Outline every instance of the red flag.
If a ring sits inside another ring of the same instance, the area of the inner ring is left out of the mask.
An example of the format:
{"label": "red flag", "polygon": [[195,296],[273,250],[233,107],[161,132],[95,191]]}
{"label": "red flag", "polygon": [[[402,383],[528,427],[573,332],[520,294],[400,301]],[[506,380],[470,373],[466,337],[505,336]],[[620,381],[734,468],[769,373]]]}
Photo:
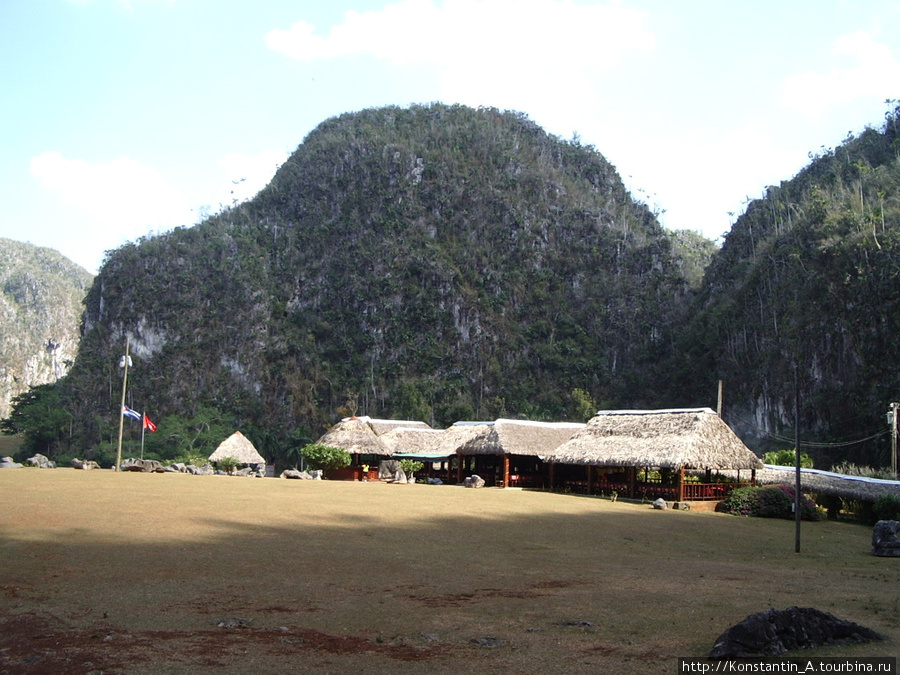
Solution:
{"label": "red flag", "polygon": [[150,431],[151,433],[157,431],[157,425],[152,422],[148,416],[145,413],[143,416],[143,428]]}

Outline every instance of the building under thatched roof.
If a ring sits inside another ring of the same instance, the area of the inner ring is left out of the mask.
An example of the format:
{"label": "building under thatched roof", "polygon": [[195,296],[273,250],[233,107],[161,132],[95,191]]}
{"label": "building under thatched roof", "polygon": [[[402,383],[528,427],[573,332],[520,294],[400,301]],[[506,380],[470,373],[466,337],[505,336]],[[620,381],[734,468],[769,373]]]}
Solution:
{"label": "building under thatched roof", "polygon": [[442,455],[439,448],[441,440],[445,437],[445,430],[426,428],[395,427],[379,436],[380,440],[389,448],[392,454],[420,455],[426,457],[449,456]]}
{"label": "building under thatched roof", "polygon": [[378,436],[369,424],[361,418],[352,417],[343,420],[335,425],[316,441],[317,444],[344,449],[352,455],[373,455],[388,456],[392,453],[389,448]]}
{"label": "building under thatched roof", "polygon": [[584,428],[586,424],[576,423],[558,423],[505,419],[499,419],[489,425],[479,428],[473,436],[458,448],[458,454],[503,455],[516,455],[542,457],[548,454],[560,445],[570,439],[574,433]]}
{"label": "building under thatched roof", "polygon": [[670,469],[759,469],[763,467],[761,460],[753,453],[715,412],[708,408],[699,409],[602,411],[592,418],[583,429],[574,433],[571,438],[553,451],[552,460],[559,463],[619,467],[654,467]]}
{"label": "building under thatched roof", "polygon": [[376,435],[381,436],[393,430],[398,428],[426,430],[431,429],[429,425],[420,421],[379,419],[367,417],[359,417],[360,420],[367,423],[372,429]]}
{"label": "building under thatched roof", "polygon": [[[813,469],[801,468],[801,489],[805,492],[810,492],[854,500],[874,502],[879,496],[886,495],[900,496],[900,481],[895,481],[847,475]],[[765,469],[757,473],[757,481],[762,484],[794,484],[796,477],[796,467],[765,465]]]}
{"label": "building under thatched roof", "polygon": [[266,465],[265,459],[258,452],[250,440],[239,431],[236,431],[219,445],[209,458],[209,462],[217,462],[227,457],[235,458],[240,464],[249,465]]}

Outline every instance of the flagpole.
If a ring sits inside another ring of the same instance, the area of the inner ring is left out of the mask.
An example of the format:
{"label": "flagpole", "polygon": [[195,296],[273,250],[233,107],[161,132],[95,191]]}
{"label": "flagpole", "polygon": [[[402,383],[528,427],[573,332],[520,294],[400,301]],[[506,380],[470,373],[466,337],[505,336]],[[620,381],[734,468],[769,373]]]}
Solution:
{"label": "flagpole", "polygon": [[142,433],[141,436],[141,460],[143,460],[144,448],[144,442],[146,426],[146,415],[142,411],[141,416]]}
{"label": "flagpole", "polygon": [[114,470],[119,471],[122,459],[122,443],[123,435],[124,411],[126,395],[129,356],[129,339],[126,333],[126,346],[125,355],[123,359],[124,370],[122,394],[121,399],[121,404],[119,410],[119,416],[120,420],[118,437],[117,456],[116,462]]}

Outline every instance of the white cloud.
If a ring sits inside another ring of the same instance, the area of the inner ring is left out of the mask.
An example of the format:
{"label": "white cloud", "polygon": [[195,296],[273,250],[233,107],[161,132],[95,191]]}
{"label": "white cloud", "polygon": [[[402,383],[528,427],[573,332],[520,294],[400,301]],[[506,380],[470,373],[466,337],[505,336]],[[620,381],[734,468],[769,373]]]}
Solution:
{"label": "white cloud", "polygon": [[900,79],[900,64],[890,47],[876,41],[869,33],[860,30],[840,37],[831,44],[831,53],[843,61],[854,61],[853,65],[841,68],[833,68],[827,72],[808,72],[788,78],[782,86],[781,105],[812,118],[817,118],[828,108],[862,98],[871,97],[885,98]]}
{"label": "white cloud", "polygon": [[336,25],[324,36],[315,34],[315,27],[301,20],[287,30],[275,29],[264,37],[269,48],[295,59],[308,61],[346,56],[369,55],[395,65],[424,64],[437,67],[449,83],[468,78],[501,85],[504,76],[518,73],[518,79],[558,77],[571,72],[602,70],[616,64],[627,54],[653,49],[654,37],[644,27],[645,13],[623,8],[618,5],[583,5],[567,0],[447,0],[439,7],[430,0],[401,0],[379,11],[360,13],[348,10],[342,24]]}
{"label": "white cloud", "polygon": [[67,159],[58,152],[49,151],[31,159],[30,165],[31,173],[47,189],[57,194],[62,203],[77,210],[77,219],[89,221],[93,239],[109,248],[144,235],[153,230],[159,231],[190,223],[190,209],[184,195],[170,185],[158,170],[133,159],[122,157],[107,163],[90,163],[82,159]]}

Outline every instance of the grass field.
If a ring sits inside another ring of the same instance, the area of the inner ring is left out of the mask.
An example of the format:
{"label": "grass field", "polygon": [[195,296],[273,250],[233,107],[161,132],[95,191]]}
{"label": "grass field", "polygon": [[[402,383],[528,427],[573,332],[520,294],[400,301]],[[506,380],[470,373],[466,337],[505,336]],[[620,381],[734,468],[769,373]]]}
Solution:
{"label": "grass field", "polygon": [[96,471],[19,469],[0,472],[0,666],[1,673],[86,672],[169,673],[386,672],[675,673],[678,656],[705,656],[719,634],[748,615],[772,607],[811,606],[867,626],[890,637],[887,642],[816,650],[817,656],[895,656],[900,634],[900,560],[870,555],[871,527],[835,522],[803,523],[801,553],[794,553],[794,522],[742,518],[712,513],[668,511],[591,497],[514,490],[324,481],[310,481]]}

